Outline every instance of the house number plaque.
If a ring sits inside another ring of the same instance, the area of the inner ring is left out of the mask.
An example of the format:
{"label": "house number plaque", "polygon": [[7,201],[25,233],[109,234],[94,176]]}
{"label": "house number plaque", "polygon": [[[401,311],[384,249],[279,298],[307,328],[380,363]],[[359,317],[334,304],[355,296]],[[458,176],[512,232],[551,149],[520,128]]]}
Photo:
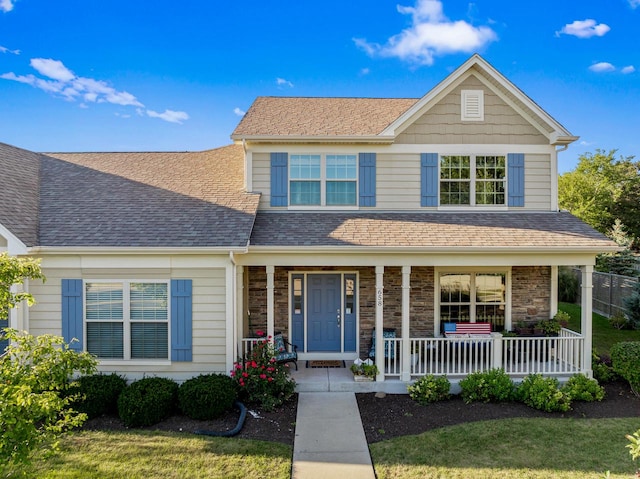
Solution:
{"label": "house number plaque", "polygon": [[382,307],[383,305],[383,289],[378,287],[376,295],[377,301],[377,305],[378,307]]}

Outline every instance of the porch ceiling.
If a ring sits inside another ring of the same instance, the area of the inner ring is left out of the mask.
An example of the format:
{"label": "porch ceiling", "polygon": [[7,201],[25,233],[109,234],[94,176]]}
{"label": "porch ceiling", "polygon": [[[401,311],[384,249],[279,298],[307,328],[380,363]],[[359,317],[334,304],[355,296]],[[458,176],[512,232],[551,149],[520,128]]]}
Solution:
{"label": "porch ceiling", "polygon": [[527,249],[605,252],[617,250],[616,244],[569,213],[565,212],[533,213],[493,213],[489,212],[475,213],[440,212],[418,213],[351,213],[291,212],[283,213],[259,212],[251,238],[251,245],[265,247],[335,247],[346,246],[385,248],[409,247],[430,249],[453,248],[486,248],[494,251],[500,248],[507,250]]}

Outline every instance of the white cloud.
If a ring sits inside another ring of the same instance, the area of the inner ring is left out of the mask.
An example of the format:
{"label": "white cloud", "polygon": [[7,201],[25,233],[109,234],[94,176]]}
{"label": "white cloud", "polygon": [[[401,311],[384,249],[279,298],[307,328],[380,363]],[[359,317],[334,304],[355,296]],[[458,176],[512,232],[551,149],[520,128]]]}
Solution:
{"label": "white cloud", "polygon": [[604,23],[597,24],[595,20],[591,19],[587,19],[583,20],[578,20],[566,25],[558,32],[556,32],[556,36],[563,34],[571,35],[580,38],[589,38],[595,36],[601,37],[610,31],[610,27]]}
{"label": "white cloud", "polygon": [[399,13],[412,16],[412,26],[389,38],[384,45],[369,42],[362,38],[353,38],[354,43],[370,56],[396,57],[402,60],[424,65],[433,65],[435,57],[453,53],[464,52],[469,53],[477,50],[498,39],[497,35],[491,28],[484,26],[476,27],[462,20],[451,21],[444,15],[442,2],[438,0],[417,0],[414,7],[397,5],[397,9]]}
{"label": "white cloud", "polygon": [[589,71],[590,70],[597,73],[606,72],[610,72],[615,71],[615,67],[610,63],[606,62],[600,62],[594,64],[589,67]]}
{"label": "white cloud", "polygon": [[634,9],[640,6],[640,0],[629,0],[629,5]]}
{"label": "white cloud", "polygon": [[0,53],[9,53],[13,54],[18,55],[20,54],[20,50],[16,49],[16,50],[7,49],[9,48],[0,45]]}
{"label": "white cloud", "polygon": [[[69,101],[75,101],[80,100],[79,107],[88,108],[88,103],[107,103],[115,105],[136,107],[136,113],[141,117],[147,116],[161,119],[168,122],[181,123],[189,118],[188,113],[166,109],[162,114],[152,110],[144,110],[144,106],[132,93],[117,90],[104,81],[91,78],[77,76],[60,61],[51,59],[35,58],[30,61],[30,66],[45,78],[38,77],[32,74],[24,75],[17,75],[13,72],[0,74],[0,78],[26,84],[63,98]],[[124,113],[118,116],[127,117]]]}
{"label": "white cloud", "polygon": [[159,113],[152,110],[146,110],[147,116],[154,118],[158,118],[168,122],[181,124],[184,121],[188,120],[189,116],[186,112],[174,111],[166,109],[163,113]]}
{"label": "white cloud", "polygon": [[285,86],[291,88],[295,87],[294,86],[293,83],[285,79],[281,78],[277,78],[276,80],[276,84],[279,86]]}
{"label": "white cloud", "polygon": [[634,66],[632,65],[628,65],[630,66],[626,66],[621,69],[621,73],[626,74],[634,73],[636,70]]}
{"label": "white cloud", "polygon": [[4,12],[8,12],[12,10],[14,6],[13,4],[13,0],[0,0],[0,10]]}
{"label": "white cloud", "polygon": [[42,75],[49,77],[49,78],[63,82],[67,82],[75,78],[75,74],[65,67],[61,61],[51,59],[35,58],[30,61],[31,66]]}
{"label": "white cloud", "polygon": [[239,108],[240,107],[235,107],[233,111],[235,115],[240,116],[244,116],[246,112]]}
{"label": "white cloud", "polygon": [[370,73],[370,69],[368,68],[362,68],[360,71],[360,75],[364,76],[369,74]]}

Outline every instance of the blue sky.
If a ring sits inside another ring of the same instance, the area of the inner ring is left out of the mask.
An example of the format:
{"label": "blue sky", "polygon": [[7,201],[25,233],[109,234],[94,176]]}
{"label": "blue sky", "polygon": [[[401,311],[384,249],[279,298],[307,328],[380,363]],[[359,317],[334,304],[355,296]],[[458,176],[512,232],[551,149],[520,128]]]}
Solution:
{"label": "blue sky", "polygon": [[0,0],[0,141],[35,151],[196,151],[226,145],[235,126],[257,96],[322,96],[421,97],[476,51],[580,139],[560,155],[560,171],[572,170],[580,153],[618,149],[618,156],[640,156],[640,0],[601,0],[520,2],[511,0],[442,1],[430,0],[384,1],[360,0],[309,2],[301,0],[224,2],[199,0],[108,0]]}

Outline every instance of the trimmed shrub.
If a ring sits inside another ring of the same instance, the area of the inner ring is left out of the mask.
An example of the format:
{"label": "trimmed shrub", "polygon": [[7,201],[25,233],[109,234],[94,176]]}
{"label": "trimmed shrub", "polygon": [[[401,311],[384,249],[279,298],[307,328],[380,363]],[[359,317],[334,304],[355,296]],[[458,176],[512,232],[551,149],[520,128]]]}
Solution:
{"label": "trimmed shrub", "polygon": [[461,395],[465,403],[478,402],[500,402],[509,401],[513,399],[515,388],[514,384],[503,369],[498,368],[483,372],[477,372],[469,375],[459,383],[462,390]]}
{"label": "trimmed shrub", "polygon": [[577,300],[579,285],[578,277],[568,268],[560,268],[558,272],[558,297],[559,301],[574,304]]}
{"label": "trimmed shrub", "polygon": [[187,416],[193,419],[202,420],[207,420],[216,418],[220,416],[226,411],[231,409],[237,397],[237,392],[236,383],[228,376],[220,374],[210,374],[206,375],[202,375],[189,379],[179,386],[178,393],[178,404],[181,411]]}
{"label": "trimmed shrub", "polygon": [[414,384],[408,386],[408,390],[410,398],[422,405],[426,405],[434,402],[449,399],[450,383],[446,376],[441,376],[437,377],[433,375],[426,375],[414,382]]}
{"label": "trimmed shrub", "polygon": [[237,382],[239,389],[239,398],[245,402],[258,405],[267,411],[272,410],[292,398],[295,392],[295,381],[289,376],[288,365],[276,363],[274,348],[269,338],[256,342],[249,356],[243,361],[235,363],[231,376]]}
{"label": "trimmed shrub", "polygon": [[178,384],[169,378],[149,377],[134,382],[122,391],[118,399],[118,409],[119,417],[127,427],[141,427],[156,424],[170,415],[175,409],[177,398]]}
{"label": "trimmed shrub", "polygon": [[596,379],[600,384],[607,383],[617,380],[619,376],[613,369],[611,366],[611,359],[608,357],[601,357],[594,349],[592,352],[592,366],[594,379]]}
{"label": "trimmed shrub", "polygon": [[561,389],[570,396],[571,401],[583,401],[587,402],[602,401],[606,395],[603,387],[599,385],[597,380],[589,378],[582,374],[578,374],[571,377],[567,383]]}
{"label": "trimmed shrub", "polygon": [[74,409],[80,412],[86,413],[89,418],[95,418],[107,414],[113,414],[117,413],[117,401],[120,394],[126,387],[126,379],[114,373],[108,375],[102,374],[89,375],[78,378],[72,392],[79,398],[73,404]]}
{"label": "trimmed shrub", "polygon": [[570,409],[571,399],[569,395],[560,389],[558,380],[555,378],[545,378],[540,374],[529,374],[523,381],[517,390],[517,396],[520,401],[529,406],[536,409],[548,412],[565,412]]}
{"label": "trimmed shrub", "polygon": [[611,355],[613,368],[616,373],[629,382],[631,389],[635,394],[640,396],[640,342],[636,341],[622,342],[614,344],[611,348]]}

